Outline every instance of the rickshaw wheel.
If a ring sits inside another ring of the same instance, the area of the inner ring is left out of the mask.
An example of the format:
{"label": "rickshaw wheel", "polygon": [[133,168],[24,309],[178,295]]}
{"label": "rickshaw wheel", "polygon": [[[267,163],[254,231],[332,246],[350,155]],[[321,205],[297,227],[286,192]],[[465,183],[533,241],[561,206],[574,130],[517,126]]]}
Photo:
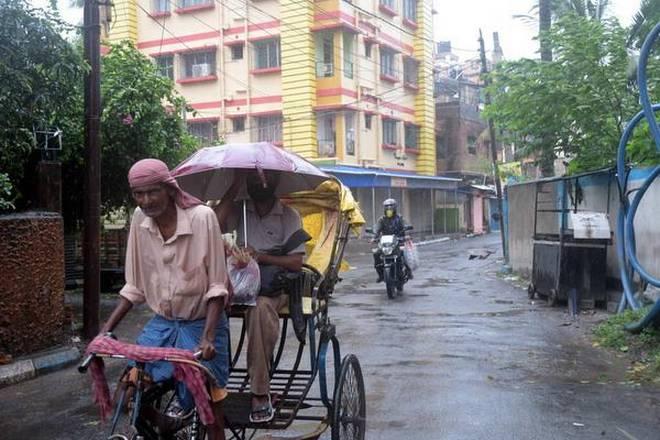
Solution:
{"label": "rickshaw wheel", "polygon": [[342,360],[339,378],[334,390],[331,435],[331,440],[363,440],[365,436],[366,424],[366,404],[364,382],[360,365],[356,356],[350,353]]}

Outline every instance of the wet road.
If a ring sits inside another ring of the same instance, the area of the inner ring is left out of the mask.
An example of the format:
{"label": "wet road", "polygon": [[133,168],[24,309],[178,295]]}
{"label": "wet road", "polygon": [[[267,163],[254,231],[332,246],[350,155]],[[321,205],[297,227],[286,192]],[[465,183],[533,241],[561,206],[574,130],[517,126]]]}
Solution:
{"label": "wet road", "polygon": [[[344,354],[351,352],[359,357],[366,380],[368,423],[367,439],[623,439],[660,440],[660,391],[656,388],[638,387],[625,383],[625,362],[612,354],[593,348],[589,339],[589,327],[603,315],[585,315],[576,323],[566,327],[566,316],[561,309],[550,309],[541,301],[529,302],[524,290],[497,277],[499,263],[495,254],[484,260],[468,260],[468,250],[478,248],[496,249],[498,235],[437,244],[419,249],[423,264],[402,295],[394,300],[387,299],[383,285],[376,285],[370,255],[353,255],[349,261],[356,269],[346,274],[333,302],[331,313]],[[90,402],[88,377],[82,377],[71,368],[0,390],[0,439],[90,439],[98,431],[97,412]],[[149,313],[141,310],[119,330],[120,336],[131,338]]]}
{"label": "wet road", "polygon": [[391,301],[387,299],[381,287],[361,281],[374,278],[371,270],[359,270],[352,274],[337,296],[340,301],[335,320],[343,343],[357,353],[365,371],[367,393],[369,438],[384,439],[634,439],[660,439],[660,392],[623,385],[625,364],[614,356],[593,348],[588,338],[590,323],[603,316],[582,317],[580,323],[566,326],[567,317],[562,310],[548,308],[543,301],[529,302],[526,291],[496,277],[500,265],[495,254],[484,260],[467,258],[470,249],[483,248],[497,249],[499,234],[435,245],[420,249],[423,264],[403,296]]}

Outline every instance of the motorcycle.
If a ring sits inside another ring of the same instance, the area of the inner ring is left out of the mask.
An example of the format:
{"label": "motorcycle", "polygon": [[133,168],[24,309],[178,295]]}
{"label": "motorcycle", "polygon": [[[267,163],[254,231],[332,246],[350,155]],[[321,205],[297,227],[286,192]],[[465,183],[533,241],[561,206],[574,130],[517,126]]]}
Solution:
{"label": "motorcycle", "polygon": [[[381,257],[381,263],[383,266],[383,280],[386,286],[388,298],[392,299],[402,292],[404,284],[410,279],[410,267],[405,263],[404,246],[404,238],[394,235],[382,235],[378,242],[377,248],[372,250],[375,253],[380,253]],[[374,234],[373,228],[367,228],[365,231],[370,234]],[[413,226],[405,226],[405,232],[412,230]]]}

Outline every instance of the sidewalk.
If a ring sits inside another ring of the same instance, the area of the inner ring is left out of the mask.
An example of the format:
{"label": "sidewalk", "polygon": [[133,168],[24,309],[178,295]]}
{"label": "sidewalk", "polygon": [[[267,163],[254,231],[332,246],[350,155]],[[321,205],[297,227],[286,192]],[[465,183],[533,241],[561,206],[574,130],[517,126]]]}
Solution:
{"label": "sidewalk", "polygon": [[33,378],[39,375],[64,368],[78,361],[80,357],[80,350],[74,346],[61,346],[44,351],[32,354],[26,357],[18,358],[9,364],[0,366],[0,387],[2,387]]}

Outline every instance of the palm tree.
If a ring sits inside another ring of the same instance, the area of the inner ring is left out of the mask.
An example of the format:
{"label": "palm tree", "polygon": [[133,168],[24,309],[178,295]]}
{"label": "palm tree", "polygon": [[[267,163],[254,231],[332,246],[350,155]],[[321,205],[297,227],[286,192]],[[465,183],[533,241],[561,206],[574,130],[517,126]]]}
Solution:
{"label": "palm tree", "polygon": [[562,16],[568,13],[574,13],[580,16],[596,20],[601,21],[605,18],[607,10],[610,4],[609,0],[554,0],[553,11],[556,17]]}
{"label": "palm tree", "polygon": [[[515,15],[514,17],[530,22],[540,21],[540,14],[543,8],[549,8],[551,17],[555,20],[569,13],[573,13],[579,16],[601,21],[606,18],[608,10],[610,6],[610,0],[538,0],[536,4],[531,8],[529,14]],[[654,3],[658,3],[658,0],[649,0]]]}
{"label": "palm tree", "polygon": [[539,16],[539,33],[540,53],[542,61],[552,61],[552,50],[547,39],[546,34],[550,30],[552,22],[552,4],[553,0],[539,0],[538,4]]}
{"label": "palm tree", "polygon": [[639,11],[634,15],[627,44],[631,48],[641,48],[645,38],[659,20],[660,22],[660,0],[642,0]]}

